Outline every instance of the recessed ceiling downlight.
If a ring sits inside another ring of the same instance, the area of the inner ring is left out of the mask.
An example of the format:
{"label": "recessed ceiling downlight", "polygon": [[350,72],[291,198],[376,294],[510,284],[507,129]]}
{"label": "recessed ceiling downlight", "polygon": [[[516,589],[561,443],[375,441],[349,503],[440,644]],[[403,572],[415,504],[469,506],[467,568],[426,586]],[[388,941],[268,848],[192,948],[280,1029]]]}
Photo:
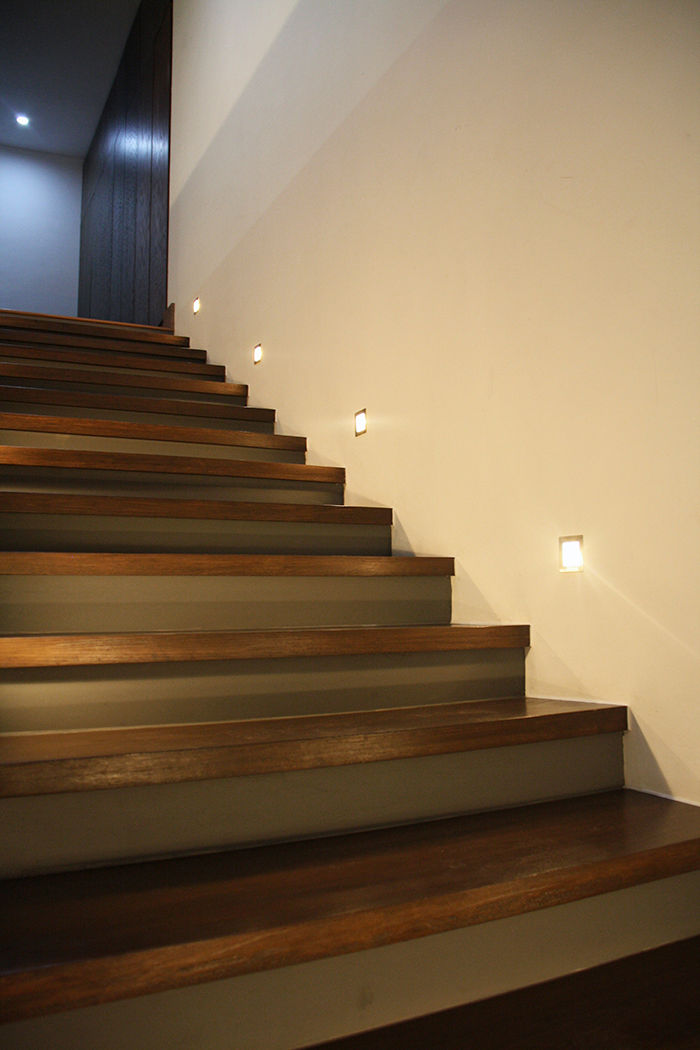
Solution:
{"label": "recessed ceiling downlight", "polygon": [[20,125],[24,127],[28,126],[30,122],[29,117],[23,114],[18,114],[16,117],[16,122]]}

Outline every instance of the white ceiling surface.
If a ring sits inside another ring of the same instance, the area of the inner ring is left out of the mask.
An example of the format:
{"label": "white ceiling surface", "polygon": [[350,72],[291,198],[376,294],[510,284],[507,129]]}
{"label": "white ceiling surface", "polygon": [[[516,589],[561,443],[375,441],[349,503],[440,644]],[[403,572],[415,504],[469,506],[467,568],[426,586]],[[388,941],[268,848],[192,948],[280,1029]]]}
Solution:
{"label": "white ceiling surface", "polygon": [[[85,157],[118,67],[140,0],[0,0],[0,145],[79,157]],[[25,113],[32,121],[26,129],[16,123],[17,113]]]}

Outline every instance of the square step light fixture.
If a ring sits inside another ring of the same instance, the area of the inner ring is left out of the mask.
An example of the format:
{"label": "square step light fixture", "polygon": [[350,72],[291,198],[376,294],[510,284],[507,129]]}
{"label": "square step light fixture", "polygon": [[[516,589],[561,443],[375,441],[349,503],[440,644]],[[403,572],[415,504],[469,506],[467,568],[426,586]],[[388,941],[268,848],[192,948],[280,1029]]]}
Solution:
{"label": "square step light fixture", "polygon": [[257,344],[253,349],[252,355],[254,364],[258,364],[262,360],[263,354],[262,344]]}
{"label": "square step light fixture", "polygon": [[199,313],[201,308],[201,302],[199,297],[196,297],[193,301],[192,308],[195,315]]}
{"label": "square step light fixture", "polygon": [[354,431],[356,437],[366,433],[367,429],[367,412],[365,408],[355,413],[354,418]]}
{"label": "square step light fixture", "polygon": [[584,567],[583,554],[583,535],[567,536],[559,538],[559,567],[561,572],[582,572]]}

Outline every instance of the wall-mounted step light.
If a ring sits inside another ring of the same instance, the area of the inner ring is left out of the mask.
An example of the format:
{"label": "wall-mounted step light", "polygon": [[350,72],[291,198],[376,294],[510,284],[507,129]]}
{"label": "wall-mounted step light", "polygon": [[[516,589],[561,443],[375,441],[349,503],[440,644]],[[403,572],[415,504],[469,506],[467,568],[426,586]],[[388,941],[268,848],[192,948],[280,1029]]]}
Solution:
{"label": "wall-mounted step light", "polygon": [[561,572],[582,572],[584,567],[583,558],[583,535],[569,536],[559,538],[560,561],[559,566]]}
{"label": "wall-mounted step light", "polygon": [[367,432],[367,413],[365,408],[355,413],[354,418],[354,428],[355,436],[359,436]]}
{"label": "wall-mounted step light", "polygon": [[253,352],[253,363],[255,364],[259,363],[262,359],[263,353],[262,346],[263,345],[259,344],[254,347]]}
{"label": "wall-mounted step light", "polygon": [[192,308],[195,315],[200,311],[201,307],[201,302],[199,297],[196,297],[193,301]]}

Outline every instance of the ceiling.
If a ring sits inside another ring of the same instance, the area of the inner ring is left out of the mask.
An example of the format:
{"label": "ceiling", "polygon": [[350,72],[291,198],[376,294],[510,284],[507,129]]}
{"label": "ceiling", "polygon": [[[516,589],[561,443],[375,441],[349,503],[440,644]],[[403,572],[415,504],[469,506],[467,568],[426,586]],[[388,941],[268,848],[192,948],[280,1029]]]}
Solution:
{"label": "ceiling", "polygon": [[[115,75],[140,0],[0,0],[0,145],[84,157],[87,152]],[[24,129],[15,122],[18,112],[30,116],[31,124]]]}

